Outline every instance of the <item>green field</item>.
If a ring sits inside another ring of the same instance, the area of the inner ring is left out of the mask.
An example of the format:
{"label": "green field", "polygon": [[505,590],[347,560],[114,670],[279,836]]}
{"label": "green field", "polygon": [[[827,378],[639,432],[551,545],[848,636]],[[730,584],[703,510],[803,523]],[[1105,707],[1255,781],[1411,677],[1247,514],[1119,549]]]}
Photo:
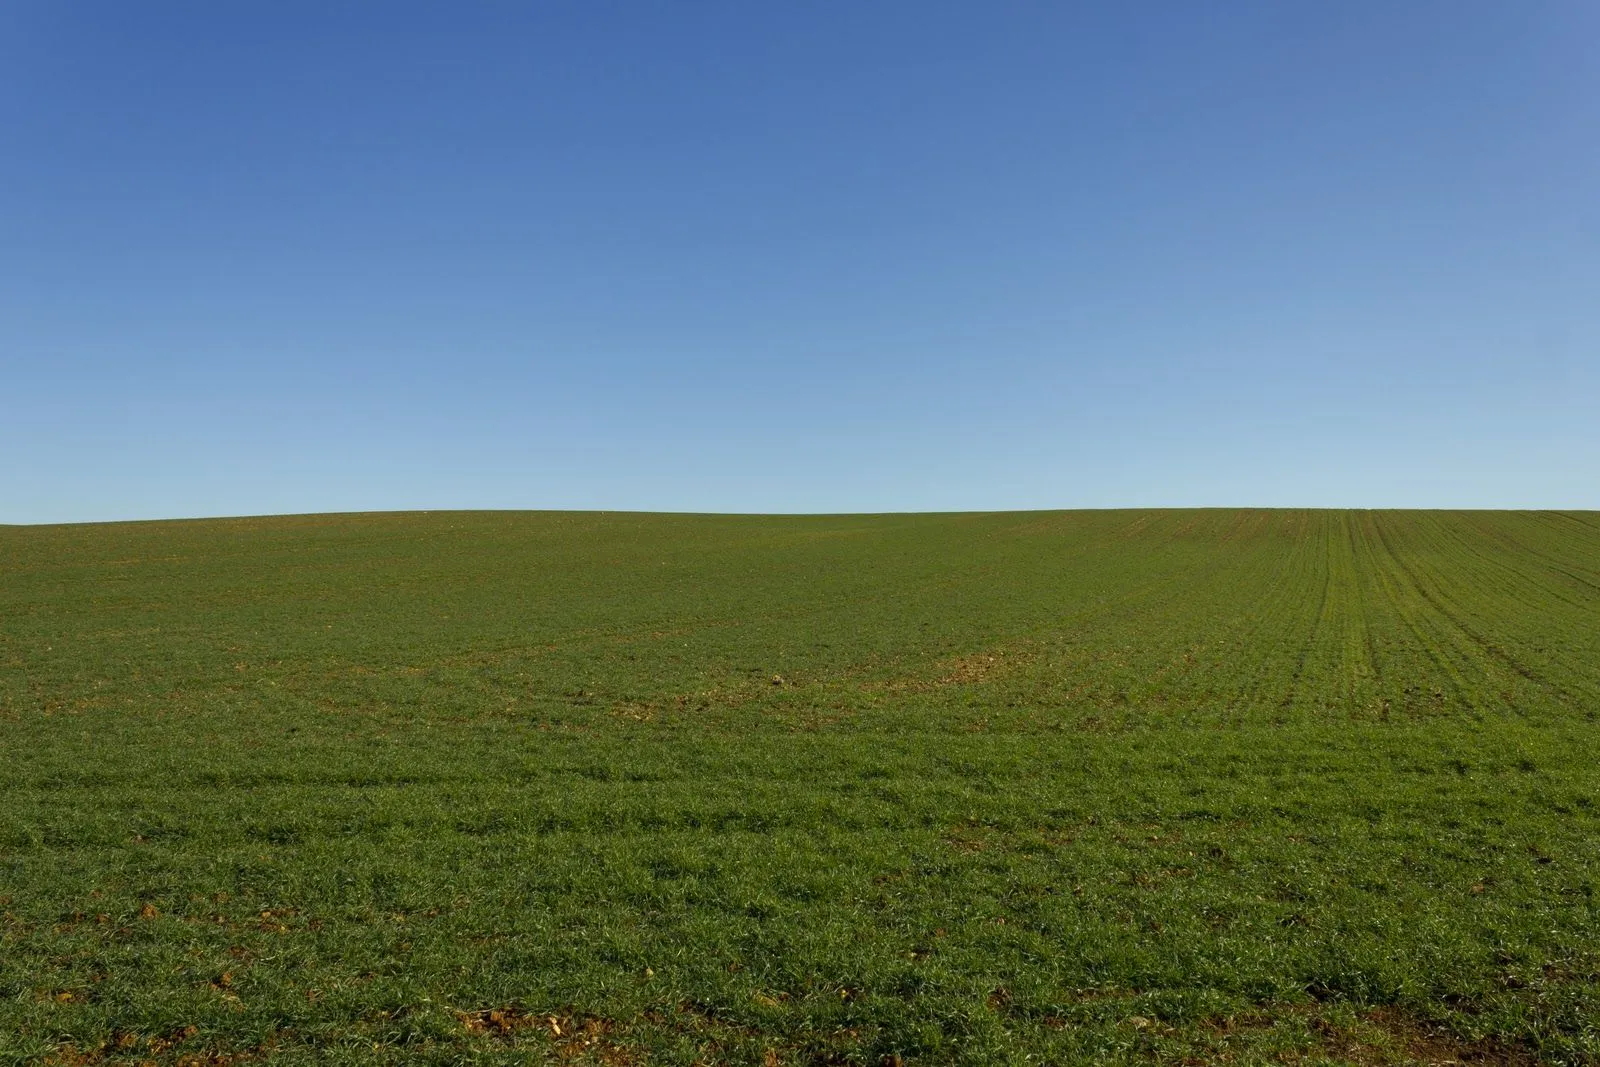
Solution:
{"label": "green field", "polygon": [[1197,510],[820,517],[723,517],[569,513],[384,514],[0,529],[0,1063],[627,1063],[1600,1062],[1600,513]]}

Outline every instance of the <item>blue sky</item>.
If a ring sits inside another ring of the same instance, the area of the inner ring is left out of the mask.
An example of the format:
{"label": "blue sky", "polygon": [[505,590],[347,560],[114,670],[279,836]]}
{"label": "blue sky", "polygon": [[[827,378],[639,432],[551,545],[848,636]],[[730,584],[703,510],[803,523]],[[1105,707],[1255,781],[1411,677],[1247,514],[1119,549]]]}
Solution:
{"label": "blue sky", "polygon": [[1189,505],[1600,507],[1600,8],[1586,0],[1300,3],[977,4],[901,3],[93,4],[37,1],[0,8],[0,523],[410,508],[588,508],[705,511],[866,511]]}

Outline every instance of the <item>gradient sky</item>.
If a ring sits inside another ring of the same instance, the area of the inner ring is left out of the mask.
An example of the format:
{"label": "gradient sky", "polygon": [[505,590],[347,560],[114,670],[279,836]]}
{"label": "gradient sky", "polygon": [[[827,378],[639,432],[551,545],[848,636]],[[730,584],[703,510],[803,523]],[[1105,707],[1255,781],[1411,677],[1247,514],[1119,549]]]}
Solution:
{"label": "gradient sky", "polygon": [[1600,507],[1600,4],[1572,2],[888,3],[24,3],[0,5],[0,523],[394,508],[581,508],[705,511],[871,511],[1186,505]]}

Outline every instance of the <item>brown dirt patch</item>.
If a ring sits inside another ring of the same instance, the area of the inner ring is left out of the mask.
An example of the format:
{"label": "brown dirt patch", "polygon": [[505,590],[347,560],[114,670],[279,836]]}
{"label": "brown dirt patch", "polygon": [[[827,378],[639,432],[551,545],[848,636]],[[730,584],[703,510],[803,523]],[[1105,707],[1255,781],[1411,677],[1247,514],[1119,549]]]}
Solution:
{"label": "brown dirt patch", "polygon": [[1232,1061],[1235,1047],[1244,1044],[1251,1034],[1259,1034],[1282,1025],[1300,1015],[1313,1036],[1313,1046],[1286,1056],[1281,1062],[1292,1063],[1324,1061],[1329,1058],[1360,1067],[1398,1067],[1402,1065],[1506,1067],[1521,1067],[1541,1062],[1535,1052],[1523,1045],[1493,1038],[1474,1041],[1464,1039],[1441,1026],[1425,1022],[1391,1006],[1371,1009],[1359,1013],[1353,1022],[1331,1019],[1315,1005],[1271,1008],[1210,1022],[1207,1027],[1217,1045],[1217,1054],[1184,1061],[1197,1064]]}
{"label": "brown dirt patch", "polygon": [[604,1064],[608,1067],[624,1067],[641,1062],[633,1051],[615,1038],[621,1026],[612,1020],[589,1016],[555,1015],[531,1012],[514,1006],[470,1011],[457,1011],[457,1018],[468,1032],[501,1040],[512,1040],[522,1033],[538,1036],[546,1040],[560,1059]]}
{"label": "brown dirt patch", "polygon": [[1010,673],[1031,658],[1027,653],[1015,650],[993,649],[944,659],[934,664],[932,670],[923,676],[904,678],[865,684],[863,690],[897,693],[911,693],[934,692],[947,687],[977,685],[994,681]]}

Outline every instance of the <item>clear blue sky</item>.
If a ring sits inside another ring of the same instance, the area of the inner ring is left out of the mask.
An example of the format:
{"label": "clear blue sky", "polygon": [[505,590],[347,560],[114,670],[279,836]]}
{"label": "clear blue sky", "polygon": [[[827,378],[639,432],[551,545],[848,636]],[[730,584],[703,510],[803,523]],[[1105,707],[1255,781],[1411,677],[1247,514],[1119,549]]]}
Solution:
{"label": "clear blue sky", "polygon": [[742,511],[871,511],[1171,505],[1600,506],[1600,6],[1589,0],[1034,4],[844,3],[23,3],[0,6],[0,522],[410,508],[577,508]]}

